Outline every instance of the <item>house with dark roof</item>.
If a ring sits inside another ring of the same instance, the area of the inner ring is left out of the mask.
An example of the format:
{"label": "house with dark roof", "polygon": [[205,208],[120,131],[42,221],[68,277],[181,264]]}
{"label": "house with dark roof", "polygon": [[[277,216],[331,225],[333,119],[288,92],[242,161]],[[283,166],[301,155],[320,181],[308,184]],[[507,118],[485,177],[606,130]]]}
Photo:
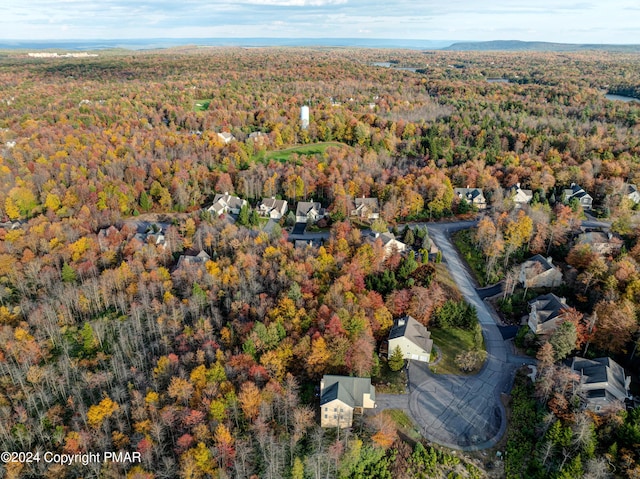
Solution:
{"label": "house with dark roof", "polygon": [[226,213],[239,214],[241,208],[248,203],[247,201],[238,197],[230,195],[227,191],[223,194],[216,194],[212,205],[207,210],[208,212],[213,213],[219,216]]}
{"label": "house with dark roof", "polygon": [[324,375],[320,384],[320,414],[322,427],[337,427],[344,428],[351,427],[353,422],[353,413],[362,414],[365,409],[375,408],[375,388],[371,383],[371,378],[365,378],[329,375]]}
{"label": "house with dark roof", "polygon": [[486,200],[483,194],[483,190],[479,188],[470,188],[454,188],[454,194],[457,198],[461,199],[465,199],[469,204],[474,206],[479,209],[485,209],[487,205],[486,204]]}
{"label": "house with dark roof", "polygon": [[402,352],[404,359],[425,362],[429,362],[433,345],[433,341],[430,337],[430,333],[427,328],[410,315],[407,315],[396,320],[389,333],[388,344],[388,358],[392,355],[398,346]]}
{"label": "house with dark roof", "polygon": [[272,197],[270,198],[263,198],[257,208],[258,213],[260,216],[267,217],[274,219],[280,219],[287,213],[288,209],[288,204],[286,200],[280,200]]}
{"label": "house with dark roof", "polygon": [[519,282],[526,288],[555,287],[560,286],[563,282],[563,276],[561,270],[557,267],[553,265],[552,258],[546,258],[541,255],[537,254],[521,264],[519,276]]}
{"label": "house with dark roof", "polygon": [[373,220],[379,218],[380,212],[379,202],[377,198],[368,198],[364,196],[360,198],[355,198],[354,203],[354,208],[350,212],[350,216],[358,218],[364,220]]}
{"label": "house with dark roof", "polygon": [[571,183],[570,188],[563,190],[563,202],[568,204],[572,199],[577,199],[580,204],[584,210],[591,210],[592,208],[593,198],[580,186],[575,183]]}
{"label": "house with dark roof", "polygon": [[624,369],[612,359],[608,357],[603,357],[592,360],[578,357],[574,357],[571,364],[571,370],[578,375],[576,390],[586,403],[586,407],[595,412],[599,412],[614,404],[619,403],[631,398],[629,391],[630,377],[625,375]]}
{"label": "house with dark roof", "polygon": [[305,223],[312,224],[318,221],[326,216],[326,212],[319,202],[300,202],[297,204],[296,215],[296,223]]}
{"label": "house with dark roof", "polygon": [[535,334],[548,334],[554,331],[564,319],[564,314],[568,307],[565,298],[561,298],[552,293],[540,296],[528,302],[530,309],[528,325]]}
{"label": "house with dark roof", "polygon": [[627,184],[626,187],[626,191],[624,196],[630,200],[635,204],[640,204],[640,193],[638,190],[637,186],[632,184]]}

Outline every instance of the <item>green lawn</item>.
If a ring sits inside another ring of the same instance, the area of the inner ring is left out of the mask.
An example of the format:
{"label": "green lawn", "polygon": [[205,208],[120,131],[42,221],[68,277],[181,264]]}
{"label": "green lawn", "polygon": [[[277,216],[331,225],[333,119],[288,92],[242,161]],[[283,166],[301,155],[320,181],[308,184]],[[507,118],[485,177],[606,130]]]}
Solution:
{"label": "green lawn", "polygon": [[347,147],[349,146],[338,142],[323,142],[297,146],[281,150],[268,152],[263,156],[266,161],[273,159],[280,162],[288,162],[294,153],[300,155],[323,155],[329,147]]}
{"label": "green lawn", "polygon": [[[455,328],[447,329],[435,328],[431,330],[431,338],[438,349],[439,354],[442,358],[437,365],[431,367],[432,372],[440,374],[465,375],[469,373],[464,373],[455,365],[455,359],[458,354],[474,349],[474,331]],[[484,343],[481,348],[484,349]]]}
{"label": "green lawn", "polygon": [[211,101],[211,99],[202,99],[198,100],[194,100],[194,111],[206,111],[208,108]]}

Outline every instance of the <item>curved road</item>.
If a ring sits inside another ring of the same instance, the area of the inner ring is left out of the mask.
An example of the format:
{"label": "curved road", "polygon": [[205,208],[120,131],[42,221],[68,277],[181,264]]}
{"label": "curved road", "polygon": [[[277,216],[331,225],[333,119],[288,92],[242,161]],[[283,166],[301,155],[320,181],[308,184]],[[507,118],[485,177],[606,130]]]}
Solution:
{"label": "curved road", "polygon": [[443,260],[467,302],[475,306],[482,329],[487,351],[487,360],[479,373],[471,376],[435,375],[430,372],[426,364],[410,361],[408,368],[410,392],[408,398],[404,396],[393,398],[388,395],[380,395],[377,399],[381,408],[400,407],[407,409],[420,426],[423,436],[432,441],[451,448],[463,450],[477,450],[491,447],[499,441],[506,429],[506,413],[500,398],[501,394],[510,392],[515,369],[526,362],[532,362],[530,358],[524,358],[511,355],[492,316],[476,291],[470,273],[448,238],[451,232],[473,226],[474,222],[428,224],[430,235],[442,252]]}

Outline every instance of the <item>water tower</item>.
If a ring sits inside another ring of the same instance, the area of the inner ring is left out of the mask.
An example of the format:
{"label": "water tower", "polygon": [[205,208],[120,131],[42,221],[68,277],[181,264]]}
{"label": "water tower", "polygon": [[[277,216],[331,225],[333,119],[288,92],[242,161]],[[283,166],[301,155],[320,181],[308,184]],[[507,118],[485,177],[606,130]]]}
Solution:
{"label": "water tower", "polygon": [[301,107],[300,115],[301,125],[302,129],[307,129],[309,125],[309,107],[305,105]]}

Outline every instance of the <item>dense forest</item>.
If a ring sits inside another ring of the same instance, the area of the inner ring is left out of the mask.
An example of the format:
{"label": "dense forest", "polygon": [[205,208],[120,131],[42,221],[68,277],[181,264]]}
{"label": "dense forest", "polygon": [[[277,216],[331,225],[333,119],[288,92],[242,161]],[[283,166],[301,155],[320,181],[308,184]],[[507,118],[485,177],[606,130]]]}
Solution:
{"label": "dense forest", "polygon": [[[536,400],[536,418],[560,445],[528,470],[565,477],[584,466],[561,456],[571,443],[572,424],[598,420],[579,414],[556,361],[589,343],[592,353],[613,354],[632,369],[640,302],[640,246],[634,220],[637,207],[625,198],[627,183],[640,184],[640,104],[606,100],[604,93],[633,94],[640,89],[636,55],[620,53],[490,53],[328,49],[229,49],[207,48],[142,53],[102,52],[99,57],[44,59],[13,53],[0,58],[0,298],[0,446],[7,451],[138,451],[143,459],[139,464],[54,465],[43,463],[0,465],[4,477],[235,477],[240,478],[483,477],[483,464],[399,435],[395,423],[383,413],[344,433],[319,428],[316,418],[318,380],[326,373],[376,377],[383,365],[377,353],[395,318],[408,313],[427,326],[447,304],[460,300],[459,292],[413,255],[386,254],[380,242],[368,242],[358,225],[348,222],[351,197],[378,197],[383,228],[474,213],[473,208],[454,195],[453,187],[481,187],[492,209],[468,240],[495,279],[508,276],[515,261],[534,253],[550,254],[572,272],[568,286],[575,317],[573,348],[549,350],[548,343],[522,338],[541,360],[547,392],[519,386],[512,402]],[[318,201],[330,211],[329,237],[322,247],[299,249],[287,240],[285,224],[268,232],[204,212],[216,193],[233,193],[255,205],[262,197]],[[589,446],[582,459],[602,476],[638,477],[638,410],[596,424],[607,440]],[[604,257],[571,242],[583,213],[578,205],[562,205],[562,190],[577,182],[593,196],[595,212],[625,241],[621,253]],[[533,205],[517,212],[503,189],[519,184],[534,191]],[[166,242],[161,245],[135,233],[143,222],[162,223]],[[180,255],[202,252],[210,257],[205,263],[177,266]],[[419,249],[428,233],[405,232],[402,239]],[[308,128],[300,127],[300,106],[307,104],[312,112]],[[626,451],[598,462],[616,444]],[[524,454],[539,454],[543,445],[532,445]],[[506,472],[517,478],[521,471],[508,463]],[[318,144],[318,152],[292,148]]]}

